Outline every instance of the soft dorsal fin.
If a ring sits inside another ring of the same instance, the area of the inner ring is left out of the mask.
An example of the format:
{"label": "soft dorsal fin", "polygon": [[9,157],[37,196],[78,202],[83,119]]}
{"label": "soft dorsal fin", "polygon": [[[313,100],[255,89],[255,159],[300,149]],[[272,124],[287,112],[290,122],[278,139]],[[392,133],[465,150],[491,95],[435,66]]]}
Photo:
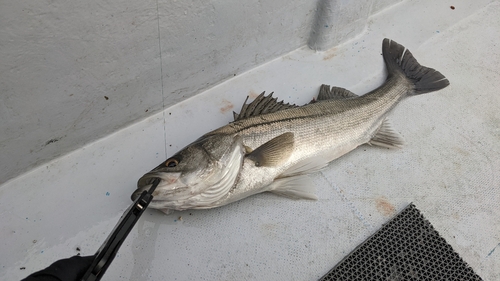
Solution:
{"label": "soft dorsal fin", "polygon": [[357,97],[359,96],[355,94],[348,90],[344,88],[338,87],[331,87],[328,85],[323,84],[320,88],[319,95],[318,93],[317,101],[333,99],[341,99]]}
{"label": "soft dorsal fin", "polygon": [[290,132],[287,132],[272,139],[250,152],[246,157],[251,160],[254,161],[256,166],[275,166],[280,164],[287,160],[293,152],[294,144],[294,134]]}
{"label": "soft dorsal fin", "polygon": [[247,105],[248,95],[241,109],[239,114],[233,111],[234,121],[236,121],[254,116],[257,116],[262,114],[271,113],[282,110],[287,109],[298,107],[297,105],[277,101],[277,98],[272,98],[272,93],[267,96],[264,96],[265,92],[262,92],[255,100],[248,104]]}
{"label": "soft dorsal fin", "polygon": [[367,144],[372,145],[379,146],[389,148],[400,148],[404,143],[401,137],[397,133],[393,131],[390,124],[387,119],[385,119],[373,137]]}

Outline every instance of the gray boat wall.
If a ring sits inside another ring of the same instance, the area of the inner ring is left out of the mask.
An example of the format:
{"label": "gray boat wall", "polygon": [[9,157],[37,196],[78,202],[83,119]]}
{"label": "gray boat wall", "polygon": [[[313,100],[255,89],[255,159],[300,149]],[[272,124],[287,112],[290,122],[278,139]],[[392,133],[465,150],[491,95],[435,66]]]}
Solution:
{"label": "gray boat wall", "polygon": [[361,95],[382,84],[386,76],[381,54],[382,38],[390,38],[410,49],[421,64],[440,70],[450,81],[450,86],[442,91],[412,98],[401,103],[389,117],[394,128],[407,141],[400,151],[363,146],[334,162],[324,170],[311,176],[317,187],[318,201],[292,200],[264,193],[218,209],[180,212],[168,215],[148,209],[125,243],[103,280],[310,280],[319,278],[412,201],[442,236],[483,280],[500,280],[500,176],[500,54],[500,2],[491,0],[419,1],[364,0],[360,1],[219,1],[20,1],[0,2],[0,186],[1,280],[18,280],[62,257],[94,254],[128,205],[138,178],[197,137],[230,121],[233,110],[237,112],[245,99],[266,91],[287,102],[303,104],[313,99],[322,83],[343,87]]}
{"label": "gray boat wall", "polygon": [[[308,40],[314,40],[311,45],[324,50],[359,35],[365,28],[369,16],[399,1],[390,0],[326,1],[329,10],[323,9],[323,1],[296,1],[280,0],[248,1],[216,1],[84,1],[18,1],[0,4],[1,47],[0,82],[1,101],[0,110],[0,184],[33,168],[63,155],[198,94],[212,87],[307,44]],[[330,26],[317,26],[315,22]]]}

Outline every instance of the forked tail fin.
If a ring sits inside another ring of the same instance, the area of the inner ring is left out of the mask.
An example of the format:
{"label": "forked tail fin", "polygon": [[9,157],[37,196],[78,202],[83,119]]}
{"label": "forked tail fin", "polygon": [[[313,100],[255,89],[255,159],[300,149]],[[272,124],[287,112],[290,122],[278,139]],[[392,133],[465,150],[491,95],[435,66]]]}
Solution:
{"label": "forked tail fin", "polygon": [[402,72],[408,79],[414,83],[414,88],[410,95],[422,94],[439,90],[449,85],[449,82],[444,75],[434,69],[420,65],[408,49],[394,41],[387,39],[384,39],[382,48],[384,60],[390,76],[398,72]]}

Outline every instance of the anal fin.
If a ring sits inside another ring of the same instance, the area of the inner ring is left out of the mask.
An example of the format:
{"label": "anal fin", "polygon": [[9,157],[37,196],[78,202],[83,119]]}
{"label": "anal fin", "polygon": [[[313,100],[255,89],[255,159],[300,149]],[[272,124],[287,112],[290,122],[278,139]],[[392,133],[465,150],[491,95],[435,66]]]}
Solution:
{"label": "anal fin", "polygon": [[288,177],[276,179],[274,182],[269,185],[270,192],[283,196],[294,199],[302,199],[317,200],[318,198],[315,194],[316,189],[313,183],[310,178],[306,175],[297,175],[299,176]]}
{"label": "anal fin", "polygon": [[389,148],[399,148],[403,146],[404,142],[402,138],[393,130],[390,124],[386,118],[380,126],[373,137],[368,143],[370,145],[379,146]]}

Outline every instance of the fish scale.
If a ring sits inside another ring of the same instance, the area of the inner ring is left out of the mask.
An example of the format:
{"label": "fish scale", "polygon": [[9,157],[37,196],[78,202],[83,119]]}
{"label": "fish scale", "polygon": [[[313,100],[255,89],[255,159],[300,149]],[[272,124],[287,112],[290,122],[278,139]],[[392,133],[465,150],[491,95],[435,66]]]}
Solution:
{"label": "fish scale", "polygon": [[[293,132],[296,146],[289,160],[283,165],[258,170],[253,167],[253,163],[249,161],[244,163],[240,176],[231,196],[227,196],[223,201],[230,197],[236,198],[256,190],[254,186],[263,186],[260,192],[269,191],[269,185],[284,172],[296,163],[318,155],[326,155],[325,159],[317,165],[321,166],[343,155],[360,145],[368,142],[380,125],[383,119],[399,98],[389,103],[386,98],[372,98],[379,92],[373,92],[354,100],[340,100],[319,102],[299,108],[274,113],[263,123],[263,119],[256,117],[240,121],[242,124],[231,124],[211,133],[216,134],[221,133],[239,135],[243,137],[243,142],[253,148],[258,147],[273,138],[287,132]],[[406,91],[402,92],[398,95],[404,95]],[[356,110],[361,107],[364,111]]]}

